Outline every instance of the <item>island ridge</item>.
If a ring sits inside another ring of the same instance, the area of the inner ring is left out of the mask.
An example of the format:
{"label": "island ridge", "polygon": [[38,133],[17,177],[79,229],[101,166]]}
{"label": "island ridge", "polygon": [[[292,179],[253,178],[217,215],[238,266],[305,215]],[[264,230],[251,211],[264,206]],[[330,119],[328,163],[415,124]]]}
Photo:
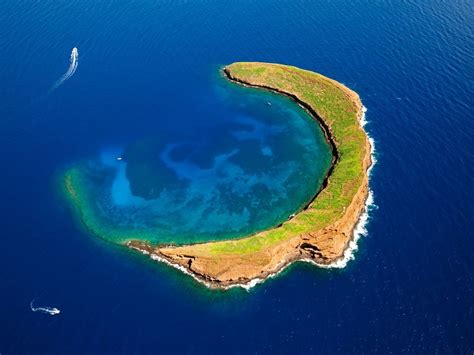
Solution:
{"label": "island ridge", "polygon": [[368,184],[368,171],[372,164],[370,141],[361,124],[364,109],[358,95],[340,83],[316,73],[285,65],[253,62],[236,62],[224,68],[223,73],[230,81],[243,85],[273,91],[290,97],[318,121],[332,150],[333,159],[323,183],[313,200],[301,211],[277,227],[242,239],[194,244],[184,246],[162,245],[153,245],[141,240],[129,240],[125,245],[178,268],[210,287],[228,287],[236,285],[244,286],[260,281],[280,271],[288,265],[297,260],[313,261],[320,265],[329,265],[341,259],[353,238],[355,227],[365,209],[369,191]]}

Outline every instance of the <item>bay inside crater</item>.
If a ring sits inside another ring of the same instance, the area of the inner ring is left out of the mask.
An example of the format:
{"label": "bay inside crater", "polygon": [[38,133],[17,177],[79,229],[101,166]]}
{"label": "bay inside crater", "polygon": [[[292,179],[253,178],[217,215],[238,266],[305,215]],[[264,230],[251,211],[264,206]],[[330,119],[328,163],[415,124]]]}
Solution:
{"label": "bay inside crater", "polygon": [[154,243],[173,243],[182,244],[242,237],[278,225],[307,204],[319,188],[330,165],[331,152],[320,126],[310,115],[288,98],[261,90],[240,87],[231,84],[217,86],[207,108],[196,115],[192,129],[188,127],[151,131],[144,137],[104,148],[95,156],[85,159],[67,171],[66,176],[74,192],[73,201],[80,212],[82,220],[91,231],[104,238],[119,243],[134,239],[145,240]]}

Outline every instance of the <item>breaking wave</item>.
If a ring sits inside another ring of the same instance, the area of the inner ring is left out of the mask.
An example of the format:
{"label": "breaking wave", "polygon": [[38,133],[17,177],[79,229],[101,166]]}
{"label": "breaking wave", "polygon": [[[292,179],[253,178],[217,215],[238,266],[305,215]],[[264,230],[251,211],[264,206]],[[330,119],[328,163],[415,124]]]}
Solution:
{"label": "breaking wave", "polygon": [[[372,162],[367,172],[369,180],[369,184],[368,195],[365,204],[364,210],[360,217],[358,222],[355,227],[353,233],[353,237],[345,251],[343,257],[330,264],[325,265],[316,263],[319,267],[326,268],[342,268],[346,267],[347,263],[355,258],[354,254],[358,249],[358,241],[362,236],[366,236],[368,234],[367,227],[370,215],[370,211],[377,208],[374,202],[374,196],[373,192],[370,188],[370,179],[372,170],[377,161],[375,155],[375,143],[373,139],[366,131],[370,144],[371,150],[371,158]],[[363,128],[368,123],[366,116],[367,109],[364,105],[363,109],[363,113],[360,119],[360,124]]]}
{"label": "breaking wave", "polygon": [[[367,198],[365,204],[364,210],[359,219],[353,231],[353,237],[341,258],[330,264],[319,264],[310,259],[301,259],[298,261],[309,262],[315,264],[319,267],[329,269],[340,268],[344,268],[347,266],[348,262],[355,259],[354,255],[358,248],[358,242],[361,237],[368,234],[367,226],[370,219],[370,212],[378,207],[377,206],[374,201],[374,196],[373,192],[370,188],[370,179],[372,170],[377,161],[375,154],[375,143],[373,138],[366,132],[370,143],[371,151],[371,164],[367,172],[369,180],[369,186]],[[244,284],[238,284],[228,287],[242,287],[248,291],[255,286],[265,281],[265,279],[256,278]],[[362,128],[368,123],[366,116],[367,108],[364,106],[362,110],[362,114],[360,118],[360,124]],[[275,273],[268,276],[267,278],[274,278],[290,265],[290,263]]]}

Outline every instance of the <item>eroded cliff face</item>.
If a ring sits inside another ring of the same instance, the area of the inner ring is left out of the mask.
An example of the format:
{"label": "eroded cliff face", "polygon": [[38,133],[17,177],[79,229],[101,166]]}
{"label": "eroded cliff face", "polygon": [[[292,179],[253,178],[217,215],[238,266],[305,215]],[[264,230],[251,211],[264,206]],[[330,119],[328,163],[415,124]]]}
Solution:
{"label": "eroded cliff face", "polygon": [[[172,246],[164,247],[154,247],[143,242],[131,241],[128,245],[133,248],[154,255],[175,265],[179,265],[197,278],[205,282],[210,286],[223,287],[235,284],[246,284],[255,279],[264,279],[273,274],[277,273],[292,262],[303,259],[311,260],[318,264],[327,265],[332,263],[343,257],[344,252],[352,239],[354,228],[364,210],[368,194],[368,180],[367,175],[357,194],[341,219],[324,229],[301,234],[258,252],[245,255],[220,255],[216,257],[200,252],[196,245],[177,247]],[[367,156],[365,164],[368,170],[370,166],[370,155]]]}
{"label": "eroded cliff face", "polygon": [[[368,170],[371,165],[371,148],[367,135],[365,135],[365,154],[362,161],[363,169],[365,173],[360,184],[349,205],[345,207],[342,217],[325,227],[300,233],[255,251],[239,253],[212,253],[212,245],[220,242],[214,242],[182,246],[153,246],[141,241],[131,241],[126,244],[132,248],[147,254],[158,260],[164,261],[182,270],[210,287],[225,287],[248,284],[256,280],[262,280],[280,271],[293,262],[299,260],[310,260],[321,265],[328,265],[342,258],[354,234],[354,229],[366,207],[366,203],[368,195]],[[263,84],[257,80],[252,82],[235,77],[227,68],[225,72],[228,78],[241,84],[273,90],[290,96],[299,104],[306,108],[318,120],[322,120],[321,125],[330,143],[336,149],[338,144],[332,134],[330,125],[324,121],[324,117],[318,117],[308,104],[301,101],[298,96]],[[363,107],[357,94],[338,83],[333,81],[343,90],[347,96],[357,107],[359,121],[363,113]],[[331,183],[331,168],[325,182],[318,194]],[[335,150],[334,154],[333,167],[338,163],[338,154]],[[317,196],[309,207],[317,200]]]}

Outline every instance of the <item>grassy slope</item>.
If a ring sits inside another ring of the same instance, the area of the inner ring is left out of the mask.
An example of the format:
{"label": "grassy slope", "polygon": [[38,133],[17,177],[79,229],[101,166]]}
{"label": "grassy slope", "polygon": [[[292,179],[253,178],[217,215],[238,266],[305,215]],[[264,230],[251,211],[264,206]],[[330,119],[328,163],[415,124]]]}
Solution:
{"label": "grassy slope", "polygon": [[[252,258],[252,254],[303,233],[319,230],[331,224],[339,219],[357,191],[365,173],[362,161],[365,155],[365,135],[358,122],[359,102],[357,97],[353,92],[334,81],[318,74],[293,67],[266,63],[235,63],[227,67],[235,78],[259,85],[268,86],[294,95],[312,107],[331,129],[336,143],[340,158],[330,178],[328,186],[322,191],[308,209],[299,213],[296,217],[286,222],[280,227],[238,240],[232,240],[192,245],[193,251],[200,255],[206,255],[214,258],[227,255],[238,255]],[[104,228],[84,199],[81,184],[82,180],[80,170],[71,168],[64,176],[65,187],[72,202],[78,209],[82,220],[92,232],[103,237],[109,235],[122,236],[124,240],[143,240],[143,235],[131,233],[117,228]]]}
{"label": "grassy slope", "polygon": [[284,223],[282,227],[263,232],[243,239],[212,243],[196,246],[200,253],[217,255],[222,254],[242,254],[260,251],[264,248],[305,232],[315,231],[325,227],[341,218],[345,209],[350,203],[362,181],[365,172],[362,161],[365,155],[365,134],[360,127],[358,120],[358,115],[360,108],[358,98],[353,92],[334,81],[318,74],[293,67],[266,63],[250,63],[245,62],[231,64],[228,69],[234,78],[259,85],[268,86],[296,96],[302,101],[310,105],[326,123],[331,129],[339,154],[339,160],[330,178],[328,186],[323,190],[307,210],[301,212],[294,218]]}

